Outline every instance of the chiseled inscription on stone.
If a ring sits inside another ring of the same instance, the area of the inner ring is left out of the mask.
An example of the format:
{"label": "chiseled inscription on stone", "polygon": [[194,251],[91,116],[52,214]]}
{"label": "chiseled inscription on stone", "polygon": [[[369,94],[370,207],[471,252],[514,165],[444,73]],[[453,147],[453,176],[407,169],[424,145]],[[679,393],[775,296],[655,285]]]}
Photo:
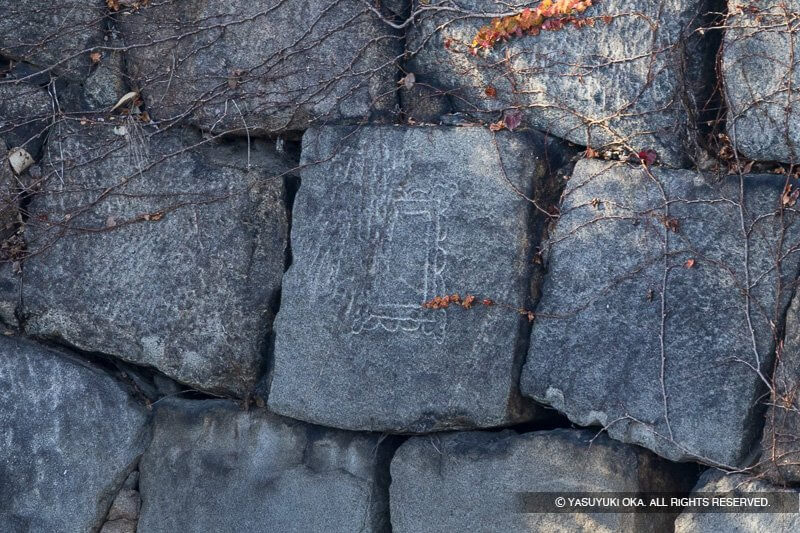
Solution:
{"label": "chiseled inscription on stone", "polygon": [[387,331],[420,331],[426,335],[433,335],[437,342],[443,342],[446,323],[446,310],[423,311],[421,303],[446,292],[442,275],[446,265],[446,213],[448,201],[456,192],[457,186],[450,182],[436,185],[431,189],[415,188],[405,190],[399,189],[390,202],[385,220],[386,228],[385,238],[377,244],[372,273],[379,275],[369,283],[363,284],[358,304],[353,313],[352,331],[357,334],[364,330],[372,330],[380,327]]}
{"label": "chiseled inscription on stone", "polygon": [[[313,293],[339,307],[341,317],[353,335],[380,328],[389,332],[414,332],[433,337],[439,344],[444,341],[447,317],[446,310],[423,310],[421,303],[447,292],[442,274],[446,267],[447,207],[458,190],[456,183],[450,180],[419,184],[408,170],[380,159],[367,163],[352,160],[334,165],[335,172],[342,177],[343,188],[334,192],[335,197],[347,194],[351,197],[348,203],[336,201],[332,205],[348,205],[347,211],[334,214],[322,211],[318,218],[319,226],[327,241],[315,255]],[[352,247],[341,246],[345,242],[356,244]]]}

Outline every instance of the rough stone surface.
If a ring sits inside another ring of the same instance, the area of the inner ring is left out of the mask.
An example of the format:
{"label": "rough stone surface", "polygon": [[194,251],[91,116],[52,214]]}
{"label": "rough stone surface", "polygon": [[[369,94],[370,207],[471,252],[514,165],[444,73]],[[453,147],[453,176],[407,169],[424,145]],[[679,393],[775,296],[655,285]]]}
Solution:
{"label": "rough stone surface", "polygon": [[[756,370],[767,379],[771,372],[775,343],[771,324],[778,324],[788,302],[791,282],[797,276],[800,229],[794,208],[778,213],[785,177],[770,175],[751,175],[741,178],[744,210],[740,209],[740,179],[734,175],[711,187],[701,174],[688,171],[645,170],[631,165],[584,160],[577,165],[562,199],[561,215],[548,244],[549,265],[522,379],[522,393],[553,406],[581,425],[603,424],[613,438],[642,445],[668,458],[743,467],[764,422],[758,404],[765,387]],[[775,266],[781,256],[780,285]]]}
{"label": "rough stone surface", "polygon": [[39,154],[43,141],[53,113],[53,105],[47,91],[35,85],[8,79],[0,79],[0,137],[4,138],[9,149],[17,147],[23,148],[35,157]]}
{"label": "rough stone surface", "polygon": [[18,185],[8,160],[8,154],[5,141],[0,136],[0,260],[4,259],[5,254],[2,244],[15,233],[19,214]]}
{"label": "rough stone surface", "polygon": [[128,125],[128,134],[117,135],[112,125],[63,124],[51,134],[43,167],[50,169],[41,192],[32,199],[26,233],[30,256],[25,262],[24,309],[27,334],[60,339],[83,350],[109,354],[140,365],[153,366],[174,379],[205,390],[242,395],[254,384],[263,358],[272,317],[271,306],[277,295],[285,259],[287,224],[281,175],[290,165],[268,145],[253,140],[248,151],[248,142],[209,143],[193,148],[202,139],[190,130],[155,133]]}
{"label": "rough stone surface", "polygon": [[23,244],[19,228],[20,216],[20,180],[13,172],[7,158],[8,153],[4,139],[0,136],[0,329],[6,331],[5,326],[12,327],[18,327],[18,321],[15,313],[19,301],[20,293],[20,278],[14,266],[15,262]]}
{"label": "rough stone surface", "polygon": [[589,444],[595,432],[560,429],[519,435],[510,431],[495,433],[469,432],[411,438],[398,449],[391,463],[392,484],[389,491],[393,532],[425,533],[478,530],[484,532],[573,531],[646,531],[659,532],[668,530],[676,516],[670,514],[602,513],[572,514],[515,514],[516,494],[522,492],[624,492],[689,490],[685,480],[692,478],[646,450],[616,442],[602,435]]}
{"label": "rough stone surface", "polygon": [[17,328],[19,325],[16,315],[16,311],[21,295],[21,276],[15,273],[13,262],[7,259],[0,259],[0,333],[10,332],[12,328]]}
{"label": "rough stone surface", "polygon": [[69,532],[97,530],[116,492],[142,452],[147,437],[145,427],[147,414],[118,383],[95,368],[86,365],[64,353],[51,350],[18,339],[0,336],[0,439],[0,532],[35,531]]}
{"label": "rough stone surface", "polygon": [[[508,38],[486,53],[470,54],[470,41],[492,17],[542,5],[535,0],[0,0],[0,533],[307,532],[655,532],[800,531],[795,515],[691,514],[689,507],[666,514],[525,514],[518,491],[660,492],[787,490],[793,505],[800,496],[800,206],[796,56],[800,0],[600,0],[561,28]],[[752,477],[708,474],[690,491],[706,465]],[[641,149],[659,154],[646,168],[631,162]],[[113,107],[129,91],[136,97]]]}
{"label": "rough stone surface", "polygon": [[138,486],[139,473],[137,469],[129,474],[124,483],[121,489],[135,490]]}
{"label": "rough stone surface", "polygon": [[[387,126],[363,128],[323,128],[310,130],[304,135],[302,183],[294,204],[292,234],[293,264],[284,277],[281,307],[276,322],[274,367],[269,396],[270,409],[286,416],[346,429],[413,432],[502,425],[533,416],[527,404],[520,399],[516,383],[530,325],[514,309],[528,304],[531,247],[537,243],[532,230],[533,206],[515,193],[514,187],[530,196],[545,182],[545,149],[541,136],[519,132],[495,138],[486,128],[408,128]],[[437,309],[422,309],[422,303],[453,292],[493,298],[510,306]]]}
{"label": "rough stone surface", "polygon": [[[454,110],[477,114],[490,113],[499,118],[501,111],[513,108],[522,110],[526,124],[577,143],[598,148],[608,144],[625,143],[635,150],[655,149],[668,164],[679,165],[686,161],[685,149],[691,144],[693,125],[687,120],[687,109],[694,109],[690,97],[704,92],[692,74],[702,67],[690,64],[710,62],[713,54],[704,51],[704,45],[687,38],[705,10],[705,2],[694,0],[632,0],[624,2],[599,2],[579,16],[595,18],[595,26],[578,29],[569,26],[558,31],[545,31],[536,36],[526,36],[495,45],[487,56],[470,54],[469,47],[480,27],[489,23],[491,18],[476,15],[516,12],[532,4],[525,1],[458,0],[448,3],[450,10],[429,12],[408,32],[407,51],[412,55],[405,69],[415,74],[417,82],[445,93]],[[613,17],[609,23],[603,22],[602,17]],[[429,93],[421,92],[423,98],[430,99]]]}
{"label": "rough stone surface", "polygon": [[132,520],[137,520],[141,501],[138,491],[130,489],[123,489],[117,494],[106,518],[110,521],[123,519]]}
{"label": "rough stone surface", "polygon": [[19,277],[12,272],[12,264],[9,262],[4,262],[0,261],[0,332],[10,332],[19,325],[15,313],[19,299],[20,290]]}
{"label": "rough stone surface", "polygon": [[[113,107],[123,95],[130,91],[124,82],[124,67],[123,52],[104,52],[99,62],[83,84],[83,93],[89,109],[98,110]],[[116,41],[108,44],[112,46],[123,47],[124,43]]]}
{"label": "rough stone surface", "polygon": [[122,519],[106,522],[99,533],[136,533],[137,529],[137,522],[130,520]]}
{"label": "rough stone surface", "polygon": [[[737,533],[760,532],[790,532],[800,530],[800,513],[703,513],[683,512],[675,522],[675,533],[715,533],[724,532]],[[737,497],[746,497],[753,492],[776,492],[782,490],[762,480],[757,480],[744,475],[726,475],[714,470],[708,470],[700,479],[690,497],[695,493],[704,492],[717,493],[732,493]]]}
{"label": "rough stone surface", "polygon": [[774,390],[766,417],[766,422],[762,443],[763,450],[760,466],[770,479],[777,484],[800,484],[800,399],[797,394],[800,387],[800,298],[796,295],[793,299],[787,315],[783,348],[780,353],[772,379]]}
{"label": "rough stone surface", "polygon": [[224,131],[229,129],[273,132],[306,128],[310,123],[353,122],[394,109],[397,104],[394,61],[402,54],[401,38],[375,16],[364,3],[356,0],[329,0],[310,2],[299,0],[270,0],[265,2],[202,0],[183,1],[170,0],[146,6],[119,21],[127,46],[137,45],[129,53],[130,73],[143,93],[151,116],[162,119],[185,116],[205,129]]}
{"label": "rough stone surface", "polygon": [[444,97],[442,91],[435,88],[427,84],[415,83],[415,85],[409,89],[402,87],[400,91],[400,98],[403,111],[410,120],[423,123],[436,124],[445,122],[453,108]]}
{"label": "rough stone surface", "polygon": [[153,440],[140,465],[140,486],[143,502],[138,528],[139,533],[186,531],[201,532],[231,531],[244,532],[280,531],[285,532],[326,531],[330,532],[385,531],[388,525],[388,467],[388,449],[376,434],[358,434],[326,429],[279,417],[262,410],[243,411],[228,401],[186,401],[166,400],[160,403],[155,416]]}
{"label": "rough stone surface", "polygon": [[800,11],[800,0],[758,0],[745,3],[729,0],[729,16],[723,44],[722,63],[722,78],[728,110],[727,121],[728,133],[737,150],[746,157],[759,160],[775,160],[796,163],[800,162],[800,117],[797,110],[798,98],[797,87],[800,83],[799,59],[793,52],[799,43],[794,18],[786,15]]}
{"label": "rough stone surface", "polygon": [[0,55],[16,61],[24,61],[43,69],[49,69],[52,74],[81,79],[89,74],[92,64],[89,53],[92,47],[102,45],[108,10],[105,0],[60,0],[56,2],[49,0],[26,0],[22,2],[3,2],[0,20]]}
{"label": "rough stone surface", "polygon": [[136,488],[138,486],[139,473],[137,469],[129,474],[115,498],[108,512],[107,516],[100,533],[136,533],[138,520],[141,504],[141,496]]}

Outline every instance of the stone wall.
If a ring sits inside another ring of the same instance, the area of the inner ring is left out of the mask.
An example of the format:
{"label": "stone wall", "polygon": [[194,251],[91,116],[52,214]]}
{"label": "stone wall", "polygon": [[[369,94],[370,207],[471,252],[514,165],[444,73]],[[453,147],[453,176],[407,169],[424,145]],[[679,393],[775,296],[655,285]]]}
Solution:
{"label": "stone wall", "polygon": [[677,507],[661,513],[522,513],[519,493],[557,492],[695,493],[800,491],[800,298],[794,295],[800,267],[795,49],[800,3],[785,0],[523,1],[467,0],[222,0],[28,0],[0,6],[0,532],[338,531],[795,531],[797,514],[704,514]]}

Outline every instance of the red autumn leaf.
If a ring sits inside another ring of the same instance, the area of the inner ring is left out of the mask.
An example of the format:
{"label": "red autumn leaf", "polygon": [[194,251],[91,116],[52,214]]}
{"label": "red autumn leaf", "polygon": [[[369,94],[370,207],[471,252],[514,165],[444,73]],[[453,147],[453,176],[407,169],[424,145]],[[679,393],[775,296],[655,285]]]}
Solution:
{"label": "red autumn leaf", "polygon": [[800,196],[800,189],[794,189],[793,191],[793,186],[791,184],[787,184],[784,189],[781,200],[782,200],[782,205],[787,208],[795,205],[797,201]]}
{"label": "red autumn leaf", "polygon": [[474,295],[467,295],[461,303],[462,307],[466,309],[471,309],[474,303],[475,299],[476,299]]}
{"label": "red autumn leaf", "polygon": [[651,166],[656,163],[658,157],[658,153],[651,149],[646,149],[641,151],[637,154],[638,158],[647,166]]}
{"label": "red autumn leaf", "polygon": [[520,37],[526,34],[533,35],[538,35],[541,30],[561,30],[567,23],[572,23],[579,28],[592,23],[591,19],[580,19],[575,16],[582,13],[592,6],[594,0],[542,0],[537,7],[532,8],[528,7],[513,15],[493,19],[489,25],[481,27],[470,45],[470,51],[474,54],[479,49],[488,50],[498,42],[505,41],[512,37]]}
{"label": "red autumn leaf", "polygon": [[557,31],[563,28],[564,24],[564,19],[551,18],[546,20],[542,25],[543,30],[553,31]]}
{"label": "red autumn leaf", "polygon": [[492,86],[487,86],[485,90],[485,93],[487,97],[491,98],[495,98],[497,94],[497,93],[496,89]]}
{"label": "red autumn leaf", "polygon": [[689,258],[685,263],[685,267],[688,269],[690,269],[694,267],[695,265],[695,261],[693,258]]}
{"label": "red autumn leaf", "polygon": [[502,119],[494,123],[491,123],[489,126],[490,131],[495,132],[499,131],[505,128],[506,126],[503,120]]}
{"label": "red autumn leaf", "polygon": [[505,113],[504,120],[506,126],[510,131],[514,131],[518,127],[519,127],[522,121],[522,113],[518,110],[513,110]]}

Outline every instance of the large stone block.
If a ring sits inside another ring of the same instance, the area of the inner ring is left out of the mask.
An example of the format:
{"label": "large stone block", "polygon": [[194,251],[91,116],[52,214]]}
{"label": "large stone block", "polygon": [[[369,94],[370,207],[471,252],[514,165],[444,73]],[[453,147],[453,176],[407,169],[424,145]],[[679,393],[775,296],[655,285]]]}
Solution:
{"label": "large stone block", "polygon": [[[675,520],[674,533],[760,532],[790,532],[800,530],[800,518],[795,506],[791,512],[776,513],[764,512],[716,512],[684,512]],[[764,497],[764,493],[777,493],[783,490],[764,481],[740,474],[734,475],[726,475],[710,468],[699,480],[694,490],[688,497],[702,497],[727,495],[745,498]],[[794,490],[794,494],[779,501],[792,500],[796,503],[800,498],[800,492]]]}
{"label": "large stone block", "polygon": [[8,157],[5,140],[0,136],[0,329],[5,325],[14,327],[18,326],[15,313],[20,294],[19,277],[15,271],[14,262],[19,260],[18,254],[22,251],[24,244],[21,237],[20,223],[22,219],[20,210],[21,196],[21,182],[12,170]]}
{"label": "large stone block", "polygon": [[797,393],[800,389],[800,298],[796,294],[787,313],[783,345],[771,380],[773,388],[769,409],[766,414],[766,422],[762,443],[762,453],[760,467],[773,482],[780,484],[800,484],[800,398]]}
{"label": "large stone block", "polygon": [[6,259],[0,260],[0,331],[5,332],[11,331],[11,328],[17,328],[19,325],[15,314],[20,297],[21,283],[21,276],[17,275],[13,270],[12,262]]}
{"label": "large stone block", "polygon": [[129,48],[128,61],[132,78],[142,92],[151,115],[159,119],[186,118],[203,128],[217,132],[226,130],[270,132],[306,129],[311,123],[348,122],[356,123],[373,115],[393,111],[397,101],[395,60],[402,54],[402,37],[378,18],[365,3],[354,0],[301,1],[271,0],[264,2],[237,0],[168,0],[151,4],[118,21]]}
{"label": "large stone block", "polygon": [[727,131],[735,148],[746,157],[758,160],[775,160],[794,163],[800,162],[800,116],[796,110],[798,103],[797,87],[800,83],[799,60],[793,52],[799,42],[792,13],[800,12],[800,0],[757,0],[745,3],[729,0],[729,11],[722,51],[722,72],[724,92],[728,108]]}
{"label": "large stone block", "polygon": [[146,440],[146,409],[132,400],[128,392],[109,376],[69,355],[13,338],[0,336],[0,472],[0,530],[6,532],[29,531],[45,531],[69,533],[77,531],[97,531],[116,493],[143,451]]}
{"label": "large stone block", "polygon": [[784,312],[797,271],[800,228],[794,207],[780,208],[785,178],[774,175],[731,176],[712,186],[703,175],[687,171],[648,170],[626,164],[584,160],[577,165],[562,199],[561,214],[547,247],[549,265],[522,379],[522,392],[565,413],[572,420],[582,425],[603,424],[613,438],[642,445],[672,460],[696,460],[711,464],[744,466],[762,428],[763,417],[758,405],[772,370],[776,327]]}
{"label": "large stone block", "polygon": [[8,79],[0,79],[0,137],[4,138],[8,149],[21,147],[34,157],[38,156],[46,133],[54,114],[54,103],[46,90],[36,85]]}
{"label": "large stone block", "polygon": [[[691,148],[694,127],[688,118],[693,112],[692,97],[707,91],[698,81],[697,73],[706,62],[710,67],[713,54],[703,42],[691,37],[693,29],[702,23],[706,2],[694,0],[634,0],[623,2],[598,2],[576,17],[593,19],[595,25],[578,29],[569,24],[558,31],[543,31],[538,35],[517,37],[497,44],[486,54],[471,55],[469,48],[479,29],[492,21],[492,14],[510,14],[532,6],[528,1],[457,0],[440,7],[432,6],[409,31],[407,49],[411,56],[406,68],[415,74],[417,83],[432,87],[446,95],[454,110],[481,115],[489,112],[499,117],[501,111],[515,108],[522,112],[526,124],[579,144],[597,148],[611,144],[628,145],[632,150],[655,149],[666,163],[678,166],[686,161],[686,150]],[[430,99],[430,94],[419,92],[421,98]],[[417,107],[411,94],[409,107]]]}
{"label": "large stone block", "polygon": [[160,403],[155,416],[152,442],[141,462],[139,486],[143,503],[137,531],[141,533],[186,531],[201,532],[235,531],[244,532],[278,531],[283,532],[384,532],[388,525],[388,465],[390,449],[377,434],[358,434],[322,428],[275,416],[264,410],[243,411],[228,401],[187,401],[165,400]]}
{"label": "large stone block", "polygon": [[109,11],[105,0],[27,0],[23,2],[3,2],[0,20],[0,55],[16,61],[24,61],[57,75],[65,75],[70,78],[82,79],[89,75],[93,67],[90,55],[91,47],[103,45],[104,30],[108,19]]}
{"label": "large stone block", "polygon": [[8,160],[8,151],[4,140],[0,136],[0,261],[8,260],[7,246],[5,246],[6,241],[16,233],[16,227],[19,221],[19,187],[17,179]]}
{"label": "large stone block", "polygon": [[[125,94],[129,92],[126,82],[128,78],[125,74],[125,56],[122,50],[110,52],[104,52],[98,64],[86,80],[82,83],[83,108],[93,110],[100,110],[112,108]],[[111,40],[107,45],[123,49],[124,43],[119,40]]]}
{"label": "large stone block", "polygon": [[264,142],[203,143],[197,131],[146,131],[137,126],[60,124],[50,135],[43,166],[48,172],[40,192],[32,199],[26,233],[29,257],[25,260],[24,310],[27,333],[40,337],[58,338],[81,349],[116,356],[136,364],[155,367],[172,378],[204,390],[243,395],[253,386],[262,362],[285,259],[287,220],[281,174],[292,165]]}
{"label": "large stone block", "polygon": [[518,499],[521,493],[620,492],[633,493],[689,490],[692,478],[685,468],[671,464],[641,448],[619,443],[604,436],[597,436],[592,431],[560,430],[519,434],[509,431],[494,433],[470,432],[411,438],[398,449],[391,463],[390,505],[393,531],[420,533],[463,531],[500,532],[558,531],[627,531],[658,532],[670,530],[675,514],[601,513],[553,513],[521,514]]}
{"label": "large stone block", "polygon": [[[528,304],[532,250],[536,243],[533,205],[516,193],[532,196],[546,183],[547,162],[558,158],[554,150],[548,157],[542,136],[528,132],[496,136],[485,128],[411,128],[387,127],[309,129],[303,138],[303,179],[293,209],[292,246],[294,262],[284,277],[281,307],[277,317],[274,365],[268,405],[279,414],[341,428],[397,432],[413,432],[502,425],[529,418],[532,411],[518,395],[517,379],[526,344],[528,321],[513,310]],[[453,293],[478,295],[475,308],[422,309],[423,301]],[[512,307],[479,305],[484,295]]]}

